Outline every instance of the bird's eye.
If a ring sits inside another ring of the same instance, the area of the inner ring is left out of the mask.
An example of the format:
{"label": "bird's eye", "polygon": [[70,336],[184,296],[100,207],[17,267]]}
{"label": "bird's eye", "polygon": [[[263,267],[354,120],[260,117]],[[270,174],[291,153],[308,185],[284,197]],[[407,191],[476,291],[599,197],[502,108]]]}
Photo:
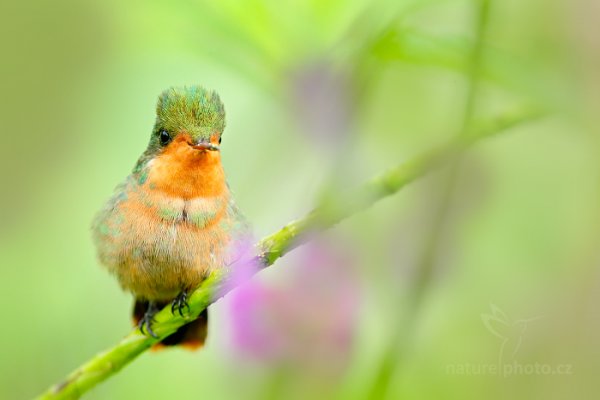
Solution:
{"label": "bird's eye", "polygon": [[219,137],[219,144],[221,144],[222,139],[223,138]]}
{"label": "bird's eye", "polygon": [[171,137],[169,133],[165,130],[164,129],[159,132],[159,136],[160,142],[163,146],[169,143],[171,139]]}

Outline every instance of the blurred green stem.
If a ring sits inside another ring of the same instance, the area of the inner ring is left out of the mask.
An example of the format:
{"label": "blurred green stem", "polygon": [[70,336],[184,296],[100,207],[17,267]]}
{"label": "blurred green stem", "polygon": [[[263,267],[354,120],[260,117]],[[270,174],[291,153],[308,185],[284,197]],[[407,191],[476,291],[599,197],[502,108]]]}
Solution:
{"label": "blurred green stem", "polygon": [[[436,267],[436,258],[444,238],[445,226],[450,209],[455,187],[460,172],[461,160],[459,156],[451,161],[442,183],[440,194],[436,199],[433,208],[433,219],[421,258],[417,265],[414,281],[410,288],[405,315],[395,322],[390,344],[385,353],[369,395],[369,399],[381,399],[385,398],[390,386],[392,377],[396,370],[404,352],[410,347],[411,335],[424,296],[427,291]],[[461,126],[457,135],[458,139],[467,138],[473,134],[473,122],[476,109],[476,103],[480,80],[485,35],[490,15],[491,0],[474,0],[475,4],[474,33],[475,41],[469,58],[467,72],[467,92]]]}
{"label": "blurred green stem", "polygon": [[[452,159],[460,152],[479,140],[493,135],[514,126],[541,116],[540,111],[527,109],[491,120],[481,125],[476,134],[463,138],[459,138],[404,163],[384,173],[368,182],[359,189],[352,198],[348,198],[336,204],[323,205],[302,219],[290,223],[277,232],[265,238],[257,244],[260,254],[260,258],[265,267],[274,263],[277,259],[301,244],[307,238],[305,234],[312,230],[321,230],[331,227],[341,220],[367,208],[382,198],[392,195],[411,182]],[[76,399],[117,372],[153,345],[176,331],[181,326],[195,319],[206,308],[232,288],[226,284],[227,271],[223,269],[211,274],[191,296],[189,300],[190,310],[182,316],[172,314],[169,306],[162,310],[156,316],[153,328],[158,338],[146,336],[136,329],[114,346],[94,357],[71,373],[65,380],[53,386],[40,396],[39,399]]]}

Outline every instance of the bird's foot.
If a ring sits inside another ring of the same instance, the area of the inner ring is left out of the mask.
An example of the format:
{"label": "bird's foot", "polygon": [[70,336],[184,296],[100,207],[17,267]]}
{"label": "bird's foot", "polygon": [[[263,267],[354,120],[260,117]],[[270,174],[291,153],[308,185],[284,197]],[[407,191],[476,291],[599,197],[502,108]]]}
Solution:
{"label": "bird's foot", "polygon": [[147,334],[146,333],[154,338],[159,338],[154,332],[151,325],[155,322],[154,319],[155,314],[158,312],[158,308],[153,304],[155,303],[150,302],[146,311],[143,316],[138,323],[138,327],[142,334]]}
{"label": "bird's foot", "polygon": [[188,294],[187,290],[184,290],[173,300],[171,308],[172,314],[176,314],[174,313],[177,312],[183,317],[183,309],[186,308],[190,311],[190,308],[188,302],[187,303],[188,298]]}

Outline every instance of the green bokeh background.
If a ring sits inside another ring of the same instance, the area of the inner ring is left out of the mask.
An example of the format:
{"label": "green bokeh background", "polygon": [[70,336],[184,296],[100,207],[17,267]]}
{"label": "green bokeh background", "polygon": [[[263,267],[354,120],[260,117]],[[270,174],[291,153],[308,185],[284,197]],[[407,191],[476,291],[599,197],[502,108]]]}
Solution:
{"label": "green bokeh background", "polygon": [[[0,291],[3,301],[0,319],[0,399],[31,399],[94,354],[128,333],[131,299],[97,263],[89,231],[90,221],[116,185],[125,177],[145,147],[153,122],[156,97],[167,86],[198,83],[219,91],[229,113],[223,144],[224,164],[237,200],[260,238],[312,209],[337,162],[343,184],[358,184],[373,175],[457,134],[463,120],[478,0],[219,1],[56,1],[2,3],[0,83],[2,124],[0,152]],[[600,367],[600,251],[600,137],[600,31],[595,20],[600,10],[595,0],[492,0],[473,119],[477,120],[530,104],[552,110],[551,117],[521,126],[479,145],[461,160],[442,224],[434,218],[448,180],[447,170],[432,175],[340,225],[335,231],[355,244],[364,292],[357,338],[347,373],[332,391],[341,399],[367,399],[386,354],[398,350],[387,398],[592,398],[600,392],[597,372]],[[202,352],[168,351],[145,355],[87,395],[88,399],[259,398],[271,371],[241,365],[225,348],[221,308],[213,305],[210,340]],[[339,153],[311,130],[294,94],[295,77],[316,66],[340,75],[352,90],[348,138]],[[480,315],[491,312],[494,304],[513,320],[540,317],[529,324],[515,358],[521,364],[571,365],[570,374],[451,374],[452,365],[496,364],[502,341],[486,328]],[[438,234],[433,260],[434,271],[416,308],[408,297],[427,244]],[[310,389],[292,385],[285,398],[307,398]]]}

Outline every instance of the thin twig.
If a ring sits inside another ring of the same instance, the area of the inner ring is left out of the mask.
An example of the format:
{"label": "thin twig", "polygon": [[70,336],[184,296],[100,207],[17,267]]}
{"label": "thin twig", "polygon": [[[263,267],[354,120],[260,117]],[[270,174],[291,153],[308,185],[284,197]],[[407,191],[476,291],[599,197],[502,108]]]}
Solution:
{"label": "thin twig", "polygon": [[[265,267],[273,264],[277,259],[302,243],[306,238],[305,234],[310,231],[327,229],[355,213],[367,208],[379,200],[393,194],[414,180],[448,161],[477,140],[494,135],[513,126],[541,116],[541,112],[530,110],[523,110],[514,114],[495,119],[481,126],[476,135],[453,141],[432,151],[423,154],[388,171],[368,182],[357,191],[355,196],[335,204],[322,205],[304,218],[290,223],[277,232],[265,238],[257,244],[261,260]],[[189,311],[182,316],[178,314],[173,315],[169,306],[162,310],[156,315],[153,329],[158,338],[146,336],[136,329],[114,346],[94,357],[71,373],[66,379],[47,390],[37,399],[76,399],[117,372],[153,345],[173,333],[181,326],[194,320],[205,309],[232,288],[225,284],[226,270],[222,269],[212,273],[189,298]]]}
{"label": "thin twig", "polygon": [[[451,206],[451,201],[460,171],[462,160],[458,157],[447,166],[447,173],[442,182],[440,194],[435,199],[432,211],[434,217],[424,244],[424,249],[415,269],[415,277],[407,298],[407,311],[403,318],[399,318],[395,323],[389,346],[384,355],[370,392],[370,398],[384,399],[391,386],[393,376],[402,365],[401,360],[411,345],[414,327],[421,305],[429,287],[436,268],[436,257],[439,248],[444,239],[443,235],[444,229]],[[467,75],[468,80],[462,124],[457,133],[457,138],[468,137],[471,133],[479,92],[484,46],[484,41],[490,16],[491,0],[477,0],[475,4],[474,45],[468,58]]]}

